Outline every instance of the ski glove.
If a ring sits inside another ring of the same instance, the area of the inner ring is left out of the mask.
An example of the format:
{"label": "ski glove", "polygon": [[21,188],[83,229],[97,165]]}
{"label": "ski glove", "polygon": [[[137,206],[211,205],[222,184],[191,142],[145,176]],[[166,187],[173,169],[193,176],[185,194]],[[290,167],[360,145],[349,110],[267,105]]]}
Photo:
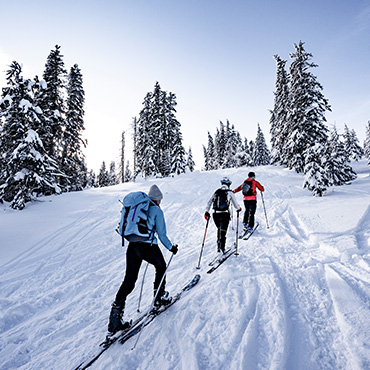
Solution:
{"label": "ski glove", "polygon": [[242,210],[242,208],[240,208],[235,212],[240,213]]}
{"label": "ski glove", "polygon": [[176,255],[178,251],[178,245],[173,245],[170,251],[174,254],[172,255]]}
{"label": "ski glove", "polygon": [[206,211],[204,216],[207,221],[208,221],[208,220],[210,217],[210,213]]}

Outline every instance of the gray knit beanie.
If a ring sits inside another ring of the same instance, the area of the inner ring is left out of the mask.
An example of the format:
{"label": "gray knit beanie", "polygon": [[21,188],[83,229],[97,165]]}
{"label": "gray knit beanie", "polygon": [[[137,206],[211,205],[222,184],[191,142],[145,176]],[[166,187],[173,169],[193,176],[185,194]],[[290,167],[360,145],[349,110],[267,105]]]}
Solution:
{"label": "gray knit beanie", "polygon": [[160,190],[157,185],[152,185],[149,191],[148,195],[151,200],[155,201],[163,199],[163,195],[161,191]]}

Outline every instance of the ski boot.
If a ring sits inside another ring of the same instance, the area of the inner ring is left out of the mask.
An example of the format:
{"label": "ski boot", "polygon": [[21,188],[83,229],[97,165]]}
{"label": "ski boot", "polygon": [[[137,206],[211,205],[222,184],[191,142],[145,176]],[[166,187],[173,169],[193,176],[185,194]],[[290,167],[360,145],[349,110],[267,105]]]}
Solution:
{"label": "ski boot", "polygon": [[165,306],[171,303],[172,299],[172,297],[170,297],[168,292],[166,291],[164,291],[162,295],[155,300],[154,305],[155,309],[159,309],[161,306]]}
{"label": "ski boot", "polygon": [[112,336],[113,335],[119,331],[127,329],[130,325],[130,323],[128,322],[122,322],[123,312],[124,314],[124,309],[114,304],[113,303],[109,319],[108,330],[108,336]]}

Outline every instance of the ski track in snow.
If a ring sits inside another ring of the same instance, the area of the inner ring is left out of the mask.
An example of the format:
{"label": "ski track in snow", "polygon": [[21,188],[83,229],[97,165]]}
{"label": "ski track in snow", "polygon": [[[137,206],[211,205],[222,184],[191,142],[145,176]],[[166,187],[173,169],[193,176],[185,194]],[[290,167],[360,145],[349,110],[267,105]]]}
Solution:
{"label": "ski track in snow", "polygon": [[[349,186],[334,188],[323,198],[314,198],[305,190],[301,189],[302,177],[281,168],[272,166],[256,168],[257,178],[265,187],[264,199],[270,228],[266,228],[262,201],[259,197],[256,218],[261,224],[249,241],[239,241],[239,257],[231,256],[215,273],[207,274],[208,263],[216,253],[216,227],[210,221],[201,263],[201,280],[193,290],[185,293],[179,301],[145,328],[136,349],[131,350],[136,338],[132,338],[123,345],[116,343],[93,365],[91,369],[177,369],[181,370],[232,369],[309,369],[370,369],[370,181],[369,170],[362,161],[358,166],[359,178]],[[147,191],[152,183],[157,183],[164,194],[162,205],[165,214],[169,239],[180,247],[168,271],[167,288],[173,295],[195,275],[205,229],[204,212],[206,203],[225,174],[233,180],[232,189],[244,181],[248,170],[235,169],[205,173],[197,172],[174,178],[144,181],[50,198],[52,202],[33,205],[17,215],[21,228],[34,221],[34,231],[40,233],[39,239],[24,237],[22,249],[6,260],[0,267],[0,369],[72,369],[97,352],[99,344],[105,336],[110,305],[123,278],[125,266],[125,249],[120,246],[120,239],[114,231],[119,219],[120,205],[117,201],[130,191]],[[135,290],[128,298],[125,311],[127,317],[137,318],[137,305],[145,263],[143,264]],[[141,312],[151,304],[154,269],[150,266],[145,277]],[[235,214],[229,226],[227,243],[231,246],[235,239],[236,219]],[[51,217],[57,221],[48,228],[37,226]],[[12,248],[11,233],[5,230],[6,248]],[[15,213],[7,209],[1,216],[0,222]],[[166,261],[171,254],[162,247]],[[236,199],[242,206],[242,198],[239,192]],[[27,217],[27,212],[39,218]]]}

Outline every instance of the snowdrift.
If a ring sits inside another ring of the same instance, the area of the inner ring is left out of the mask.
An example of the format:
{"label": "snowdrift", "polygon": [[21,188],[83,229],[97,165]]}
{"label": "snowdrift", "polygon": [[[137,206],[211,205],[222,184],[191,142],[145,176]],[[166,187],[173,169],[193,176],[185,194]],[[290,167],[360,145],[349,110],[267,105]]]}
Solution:
{"label": "snowdrift", "polygon": [[[272,166],[254,168],[258,180],[265,188],[264,199],[270,228],[268,230],[260,197],[256,217],[261,225],[248,241],[239,243],[239,257],[232,256],[214,274],[207,274],[208,263],[216,254],[216,228],[211,221],[208,231],[200,270],[196,270],[205,227],[204,210],[207,201],[223,176],[230,176],[233,189],[247,177],[248,169],[233,169],[203,173],[198,171],[173,178],[156,179],[42,198],[40,202],[31,204],[23,211],[12,211],[2,204],[0,218],[0,369],[73,369],[96,352],[98,345],[105,337],[110,306],[123,277],[125,268],[125,250],[115,229],[119,220],[121,204],[117,201],[130,191],[146,191],[155,182],[165,195],[162,204],[171,241],[179,245],[179,253],[173,258],[167,277],[167,290],[174,294],[199,271],[202,276],[199,284],[179,301],[145,328],[136,349],[132,351],[133,338],[123,345],[116,343],[93,365],[91,369],[311,369],[370,369],[370,169],[364,161],[352,164],[359,176],[352,184],[330,189],[324,198],[316,198],[302,188],[302,177],[285,169]],[[136,318],[143,264],[136,288],[128,298],[125,312],[126,318]],[[145,279],[141,309],[148,307],[151,301],[154,270],[150,265]],[[235,241],[236,213],[228,230],[227,245]],[[170,259],[170,252],[162,248],[165,259]],[[238,192],[237,199],[242,206],[242,195]]]}

